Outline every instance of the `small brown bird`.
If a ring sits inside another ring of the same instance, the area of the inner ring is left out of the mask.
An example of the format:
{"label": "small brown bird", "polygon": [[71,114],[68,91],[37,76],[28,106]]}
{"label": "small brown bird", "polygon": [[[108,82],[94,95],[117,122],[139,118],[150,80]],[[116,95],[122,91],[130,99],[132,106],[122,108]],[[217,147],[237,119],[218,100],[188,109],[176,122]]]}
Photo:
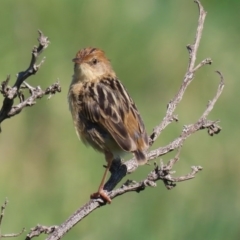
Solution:
{"label": "small brown bird", "polygon": [[74,64],[74,72],[70,86],[68,96],[69,105],[76,131],[77,134],[84,143],[90,145],[95,149],[105,154],[105,158],[108,164],[97,192],[91,195],[92,198],[100,196],[110,204],[111,200],[103,190],[105,179],[108,171],[114,158],[119,158],[126,152],[132,152],[140,165],[144,164],[147,162],[145,152],[148,147],[148,137],[141,117],[133,101],[122,84],[118,79],[109,61],[102,50],[95,48],[84,48],[78,52],[73,60]]}

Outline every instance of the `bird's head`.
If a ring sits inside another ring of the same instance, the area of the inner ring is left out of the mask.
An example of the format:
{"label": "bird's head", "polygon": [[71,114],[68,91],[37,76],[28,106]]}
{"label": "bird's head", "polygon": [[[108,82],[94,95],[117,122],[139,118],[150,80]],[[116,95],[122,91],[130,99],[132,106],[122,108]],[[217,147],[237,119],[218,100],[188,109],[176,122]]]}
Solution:
{"label": "bird's head", "polygon": [[106,57],[104,53],[101,49],[96,48],[92,48],[88,47],[90,48],[85,48],[77,52],[76,56],[73,60],[74,64],[74,76],[79,79],[77,80],[86,81],[93,81],[98,79],[105,75],[111,75],[115,76],[115,74],[113,70],[110,62]]}

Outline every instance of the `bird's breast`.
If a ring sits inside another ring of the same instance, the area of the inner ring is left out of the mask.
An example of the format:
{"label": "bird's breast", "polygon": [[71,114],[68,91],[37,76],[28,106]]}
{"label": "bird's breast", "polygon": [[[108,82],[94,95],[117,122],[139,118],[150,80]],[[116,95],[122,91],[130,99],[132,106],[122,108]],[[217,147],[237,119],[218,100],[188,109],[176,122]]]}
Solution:
{"label": "bird's breast", "polygon": [[71,112],[76,132],[78,136],[82,141],[85,145],[89,145],[98,151],[103,152],[108,151],[112,153],[115,157],[124,155],[125,151],[120,147],[108,131],[92,116],[86,111],[86,104],[90,104],[90,101],[93,101],[94,97],[89,98],[89,95],[94,95],[94,92],[89,90],[89,83],[82,83],[80,84],[75,84],[70,87],[68,96],[69,108]]}

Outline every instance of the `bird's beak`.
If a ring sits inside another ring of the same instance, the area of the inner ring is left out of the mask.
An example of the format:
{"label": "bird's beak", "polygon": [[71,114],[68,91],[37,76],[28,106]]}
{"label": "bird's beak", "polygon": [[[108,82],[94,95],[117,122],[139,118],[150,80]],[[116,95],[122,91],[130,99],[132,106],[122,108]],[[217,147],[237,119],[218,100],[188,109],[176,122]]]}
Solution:
{"label": "bird's beak", "polygon": [[82,61],[82,59],[80,58],[74,58],[71,60],[75,63],[76,63],[80,64]]}

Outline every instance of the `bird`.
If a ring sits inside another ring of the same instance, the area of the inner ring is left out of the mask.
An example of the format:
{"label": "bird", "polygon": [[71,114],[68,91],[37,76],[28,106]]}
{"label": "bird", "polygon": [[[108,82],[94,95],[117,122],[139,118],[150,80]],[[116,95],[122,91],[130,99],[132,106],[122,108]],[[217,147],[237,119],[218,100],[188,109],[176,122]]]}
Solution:
{"label": "bird", "polygon": [[106,57],[104,51],[98,48],[90,47],[79,50],[73,59],[74,67],[74,71],[68,93],[68,102],[74,125],[77,134],[84,144],[89,145],[98,151],[104,154],[107,164],[104,174],[97,192],[92,194],[90,198],[95,198],[102,197],[107,203],[111,203],[111,199],[103,189],[108,170],[109,170],[114,159],[120,159],[127,152],[133,153],[139,165],[144,165],[147,161],[146,152],[149,146],[148,137],[143,121],[137,108],[134,102],[123,85],[118,78],[112,67],[110,60]]}

